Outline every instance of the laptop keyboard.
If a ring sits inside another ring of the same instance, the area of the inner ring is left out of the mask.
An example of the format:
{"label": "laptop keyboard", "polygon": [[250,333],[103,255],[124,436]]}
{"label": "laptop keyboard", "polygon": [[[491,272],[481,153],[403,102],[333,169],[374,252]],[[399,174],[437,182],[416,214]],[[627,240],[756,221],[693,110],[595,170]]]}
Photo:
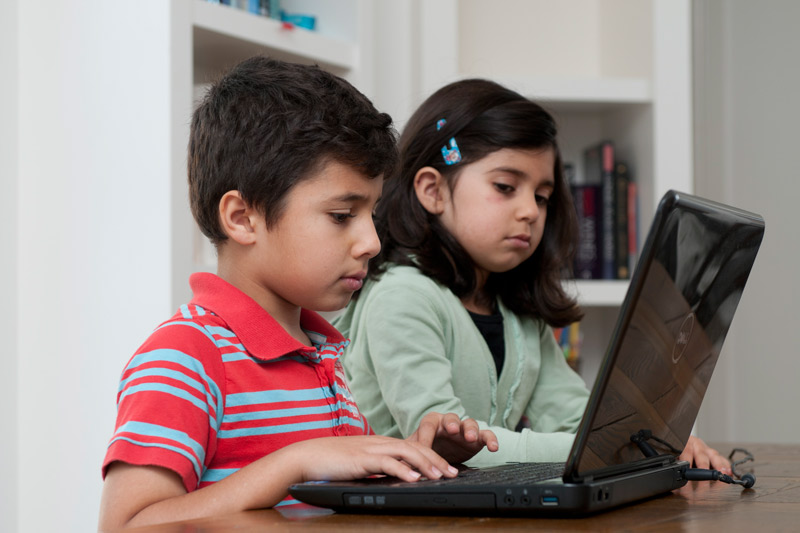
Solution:
{"label": "laptop keyboard", "polygon": [[460,471],[457,478],[444,478],[436,480],[424,480],[417,482],[429,485],[436,485],[454,483],[461,485],[513,484],[527,484],[554,478],[562,477],[566,463],[560,463],[513,463],[486,469],[478,469],[466,468]]}

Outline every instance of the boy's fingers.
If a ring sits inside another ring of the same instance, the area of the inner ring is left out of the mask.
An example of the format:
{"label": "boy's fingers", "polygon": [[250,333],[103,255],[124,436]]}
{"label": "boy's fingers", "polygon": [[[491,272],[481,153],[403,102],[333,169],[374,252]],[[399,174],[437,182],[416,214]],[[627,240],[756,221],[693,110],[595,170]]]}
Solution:
{"label": "boy's fingers", "polygon": [[457,470],[453,469],[450,464],[432,449],[419,443],[407,442],[399,441],[403,443],[403,448],[399,450],[396,458],[402,459],[408,465],[412,468],[417,470],[430,479],[438,479],[443,476],[452,477],[457,474]]}
{"label": "boy's fingers", "polygon": [[382,473],[393,476],[408,482],[413,482],[418,480],[421,476],[421,474],[406,463],[389,456],[383,456],[379,469]]}
{"label": "boy's fingers", "polygon": [[438,413],[429,413],[423,417],[416,432],[410,438],[410,440],[418,442],[424,446],[431,447],[438,431],[441,417]]}
{"label": "boy's fingers", "polygon": [[[443,476],[448,477],[454,477],[459,472],[453,467],[433,449],[429,447],[420,447],[419,449],[420,453],[424,455],[427,462],[432,468],[437,468],[433,471],[435,477],[431,479],[436,479]],[[427,471],[422,471],[426,476],[430,478]]]}

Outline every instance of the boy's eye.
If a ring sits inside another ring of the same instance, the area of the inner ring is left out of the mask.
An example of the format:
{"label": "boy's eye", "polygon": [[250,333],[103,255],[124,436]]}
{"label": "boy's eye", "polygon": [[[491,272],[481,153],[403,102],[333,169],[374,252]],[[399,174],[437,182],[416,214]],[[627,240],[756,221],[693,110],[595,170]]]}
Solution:
{"label": "boy's eye", "polygon": [[333,219],[335,223],[340,224],[344,223],[347,219],[355,217],[356,216],[350,213],[330,213],[330,215]]}

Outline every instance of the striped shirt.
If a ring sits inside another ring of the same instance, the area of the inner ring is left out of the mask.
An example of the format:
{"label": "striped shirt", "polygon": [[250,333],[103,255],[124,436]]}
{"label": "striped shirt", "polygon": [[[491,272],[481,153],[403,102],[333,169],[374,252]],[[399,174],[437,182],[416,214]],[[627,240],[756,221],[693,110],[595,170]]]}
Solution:
{"label": "striped shirt", "polygon": [[110,442],[103,465],[103,476],[112,461],[164,467],[179,474],[188,492],[220,480],[265,455],[294,442],[327,436],[371,434],[370,429],[357,407],[346,383],[339,358],[347,342],[335,328],[313,311],[301,310],[301,326],[315,345],[309,348],[290,336],[263,308],[241,291],[213,274],[200,273],[190,276],[193,299],[166,322],[160,325],[136,352],[123,371],[118,393],[116,430]]}

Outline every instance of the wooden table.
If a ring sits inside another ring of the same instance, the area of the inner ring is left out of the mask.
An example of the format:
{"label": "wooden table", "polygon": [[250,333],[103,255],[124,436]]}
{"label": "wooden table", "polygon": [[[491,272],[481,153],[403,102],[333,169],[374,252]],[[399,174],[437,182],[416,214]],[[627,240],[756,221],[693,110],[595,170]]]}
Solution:
{"label": "wooden table", "polygon": [[[715,482],[691,482],[681,489],[657,498],[583,518],[554,519],[532,518],[374,515],[337,514],[327,511],[305,512],[299,516],[286,516],[272,509],[243,512],[225,516],[137,528],[129,531],[160,533],[209,533],[227,531],[245,532],[249,531],[396,532],[420,529],[467,532],[535,530],[604,531],[673,531],[722,532],[749,531],[753,533],[800,530],[800,445],[749,444],[736,446],[746,448],[755,456],[755,462],[743,466],[742,470],[753,472],[758,479],[754,489],[744,490],[739,486]],[[732,447],[728,444],[713,444],[722,453],[727,454]]]}

